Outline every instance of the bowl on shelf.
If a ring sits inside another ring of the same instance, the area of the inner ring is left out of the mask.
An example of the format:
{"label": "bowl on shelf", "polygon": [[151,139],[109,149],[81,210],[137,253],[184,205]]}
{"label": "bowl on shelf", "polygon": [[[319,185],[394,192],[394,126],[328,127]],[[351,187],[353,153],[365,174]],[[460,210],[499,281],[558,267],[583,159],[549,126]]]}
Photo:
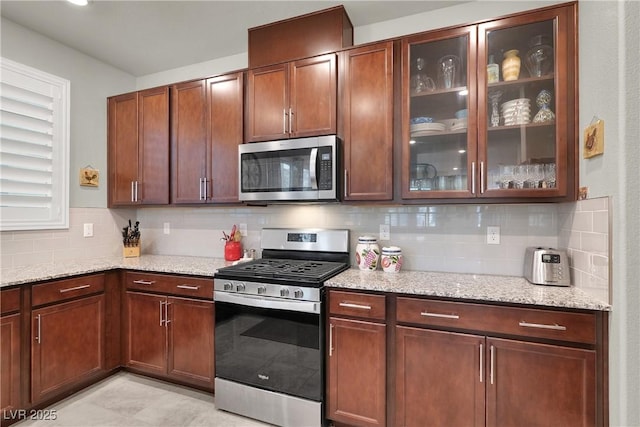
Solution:
{"label": "bowl on shelf", "polygon": [[517,98],[519,99],[515,99],[502,103],[501,107],[503,110],[510,107],[529,107],[531,102],[529,98]]}
{"label": "bowl on shelf", "polygon": [[432,117],[428,117],[420,116],[421,117],[417,117],[410,119],[411,126],[412,125],[428,123],[432,123],[433,122],[433,118]]}
{"label": "bowl on shelf", "polygon": [[457,111],[456,110],[455,117],[458,119],[467,118],[468,116],[468,109],[462,109]]}

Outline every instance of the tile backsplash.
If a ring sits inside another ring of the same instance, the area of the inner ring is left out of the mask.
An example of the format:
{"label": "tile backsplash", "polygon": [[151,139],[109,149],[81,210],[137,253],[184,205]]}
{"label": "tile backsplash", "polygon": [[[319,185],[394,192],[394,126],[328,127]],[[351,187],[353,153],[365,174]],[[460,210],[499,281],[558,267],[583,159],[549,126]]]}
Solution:
{"label": "tile backsplash", "polygon": [[[260,230],[265,227],[346,228],[351,230],[351,249],[355,248],[359,235],[379,236],[379,224],[389,224],[391,233],[389,241],[379,241],[380,246],[401,246],[405,260],[403,269],[522,276],[524,251],[527,246],[567,247],[571,260],[572,279],[575,285],[604,301],[609,303],[609,200],[604,198],[571,203],[553,204],[396,206],[354,206],[343,204],[309,205],[281,205],[262,207],[160,207],[137,209],[72,208],[70,212],[70,229],[1,233],[1,269],[27,267],[33,264],[121,255],[121,231],[129,219],[140,221],[143,254],[218,257],[223,257],[222,231],[229,231],[233,224],[247,224],[248,235],[242,239],[244,248],[260,249]],[[500,226],[500,245],[486,245],[486,226]],[[83,238],[83,223],[94,223],[94,237]],[[168,235],[164,230],[168,223]]]}

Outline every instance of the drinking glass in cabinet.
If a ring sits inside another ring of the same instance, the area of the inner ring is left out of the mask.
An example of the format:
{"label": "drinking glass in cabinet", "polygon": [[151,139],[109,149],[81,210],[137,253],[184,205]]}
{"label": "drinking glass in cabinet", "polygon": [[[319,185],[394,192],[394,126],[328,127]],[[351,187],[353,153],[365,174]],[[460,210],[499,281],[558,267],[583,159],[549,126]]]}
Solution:
{"label": "drinking glass in cabinet", "polygon": [[439,59],[438,64],[438,79],[441,88],[449,89],[458,85],[458,74],[460,71],[460,58],[454,55],[447,55]]}

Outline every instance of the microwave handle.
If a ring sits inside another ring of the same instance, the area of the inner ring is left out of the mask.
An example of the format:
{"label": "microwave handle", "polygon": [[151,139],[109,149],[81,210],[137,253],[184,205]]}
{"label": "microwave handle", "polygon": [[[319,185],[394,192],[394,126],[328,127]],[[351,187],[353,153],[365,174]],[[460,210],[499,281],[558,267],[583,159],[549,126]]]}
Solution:
{"label": "microwave handle", "polygon": [[310,158],[310,176],[312,188],[313,190],[317,190],[318,188],[317,175],[317,162],[318,148],[313,148],[311,149]]}

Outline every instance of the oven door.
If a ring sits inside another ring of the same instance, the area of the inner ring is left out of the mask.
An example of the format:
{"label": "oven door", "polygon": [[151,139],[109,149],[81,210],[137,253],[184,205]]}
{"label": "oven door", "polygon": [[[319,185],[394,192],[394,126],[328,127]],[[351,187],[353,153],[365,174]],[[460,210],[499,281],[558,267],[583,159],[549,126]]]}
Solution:
{"label": "oven door", "polygon": [[320,402],[323,400],[323,329],[321,319],[321,303],[287,300],[265,297],[242,295],[217,291],[214,293],[215,305],[215,367],[216,377],[262,389]]}

